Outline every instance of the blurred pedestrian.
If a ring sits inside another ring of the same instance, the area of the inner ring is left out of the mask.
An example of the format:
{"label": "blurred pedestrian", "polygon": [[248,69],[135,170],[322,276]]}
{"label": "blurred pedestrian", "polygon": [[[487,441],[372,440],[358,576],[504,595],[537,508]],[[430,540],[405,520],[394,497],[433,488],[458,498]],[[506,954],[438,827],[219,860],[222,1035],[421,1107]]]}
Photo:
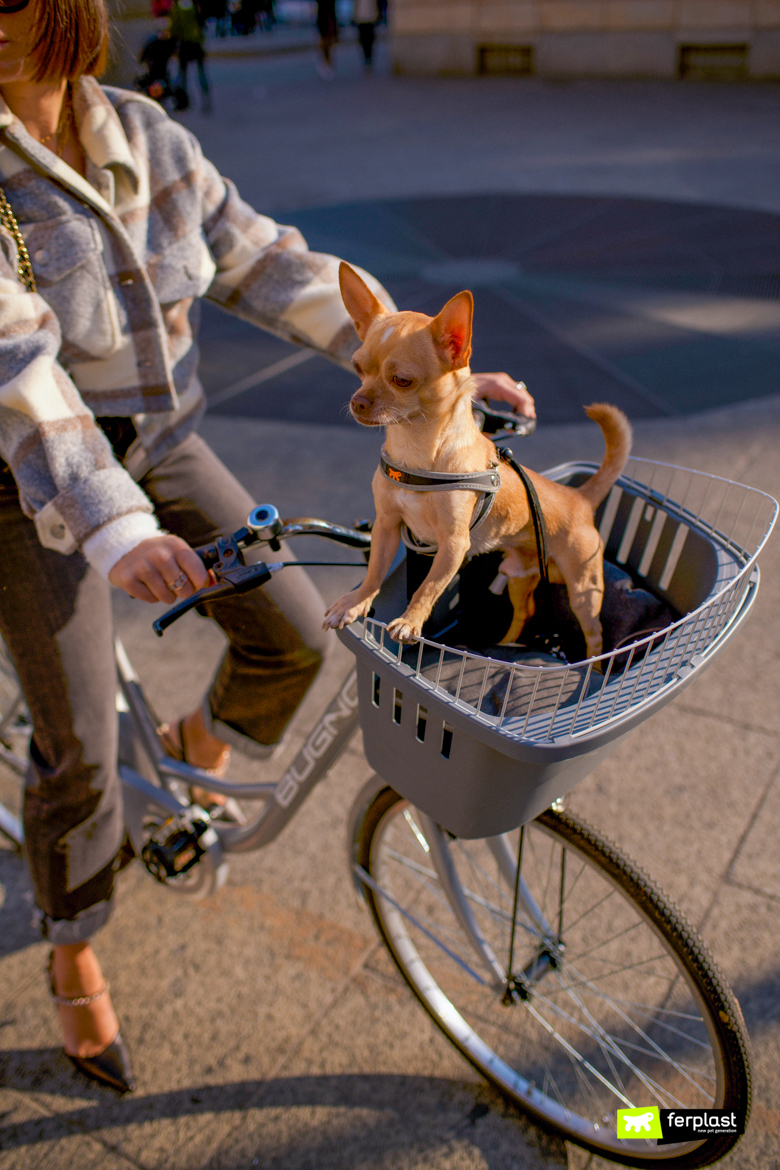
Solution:
{"label": "blurred pedestrian", "polygon": [[317,66],[318,72],[323,79],[332,80],[335,75],[335,71],[332,65],[332,53],[334,46],[338,39],[338,26],[336,14],[336,0],[317,0],[317,26],[320,38],[320,49],[321,57],[318,61]]}
{"label": "blurred pedestrian", "polygon": [[258,4],[258,0],[241,0],[236,17],[236,31],[245,36],[249,35],[255,31],[257,18]]}
{"label": "blurred pedestrian", "polygon": [[377,0],[355,0],[354,5],[353,21],[357,27],[358,35],[364,59],[364,68],[366,72],[371,72],[373,68],[373,51],[375,38],[376,26],[379,19],[379,12]]}
{"label": "blurred pedestrian", "polygon": [[179,65],[177,109],[187,109],[190,103],[187,82],[187,71],[190,63],[195,62],[198,72],[202,98],[202,109],[205,114],[211,111],[210,89],[205,69],[204,32],[200,17],[194,0],[174,0],[171,15],[170,32],[176,40]]}
{"label": "blurred pedestrian", "polygon": [[204,28],[209,20],[214,20],[215,24],[214,31],[218,37],[226,37],[230,23],[228,15],[227,0],[201,0],[200,7],[200,15]]}
{"label": "blurred pedestrian", "polygon": [[170,82],[169,69],[170,61],[176,50],[176,41],[171,37],[168,19],[163,18],[158,29],[145,43],[139,57],[140,64],[145,67],[145,72],[136,78],[136,88],[161,104],[174,94]]}
{"label": "blurred pedestrian", "polygon": [[258,11],[258,21],[261,31],[270,32],[276,23],[274,7],[274,0],[259,0]]}

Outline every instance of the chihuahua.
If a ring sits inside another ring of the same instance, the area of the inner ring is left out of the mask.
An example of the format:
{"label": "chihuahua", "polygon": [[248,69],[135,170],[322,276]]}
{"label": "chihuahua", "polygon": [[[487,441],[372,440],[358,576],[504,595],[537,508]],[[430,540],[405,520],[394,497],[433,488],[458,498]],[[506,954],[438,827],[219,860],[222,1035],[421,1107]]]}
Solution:
{"label": "chihuahua", "polygon": [[[362,343],[352,359],[362,384],[349,403],[354,418],[363,425],[386,428],[384,457],[392,467],[440,473],[486,472],[497,466],[497,452],[492,442],[480,432],[472,414],[473,383],[469,368],[474,298],[468,290],[454,296],[435,318],[411,311],[389,313],[351,267],[340,264],[340,292]],[[507,578],[514,619],[502,642],[516,642],[535,609],[533,593],[541,578],[533,520],[525,487],[516,473],[502,463],[499,488],[487,517],[471,531],[476,498],[474,490],[409,491],[378,468],[373,481],[376,515],[367,574],[361,586],[337,599],[326,612],[324,628],[340,628],[367,614],[395,557],[404,523],[417,539],[437,547],[428,575],[412,597],[405,613],[388,624],[390,636],[400,642],[416,642],[434,605],[467,557],[500,549],[505,553],[499,571]],[[602,652],[603,544],[594,523],[594,512],[620,475],[631,451],[632,432],[626,416],[614,406],[594,403],[585,413],[603,429],[607,450],[598,472],[576,490],[528,470],[539,499],[547,533],[549,580],[566,585],[571,607],[583,631],[589,657]]]}

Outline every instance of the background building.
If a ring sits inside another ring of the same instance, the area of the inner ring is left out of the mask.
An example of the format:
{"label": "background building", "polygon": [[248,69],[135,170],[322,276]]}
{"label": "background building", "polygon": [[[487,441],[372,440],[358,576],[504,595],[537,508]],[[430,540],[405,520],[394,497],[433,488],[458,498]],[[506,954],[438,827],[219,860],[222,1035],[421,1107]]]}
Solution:
{"label": "background building", "polygon": [[391,11],[394,66],[400,74],[534,73],[549,76],[682,77],[717,80],[780,77],[780,0],[393,0]]}

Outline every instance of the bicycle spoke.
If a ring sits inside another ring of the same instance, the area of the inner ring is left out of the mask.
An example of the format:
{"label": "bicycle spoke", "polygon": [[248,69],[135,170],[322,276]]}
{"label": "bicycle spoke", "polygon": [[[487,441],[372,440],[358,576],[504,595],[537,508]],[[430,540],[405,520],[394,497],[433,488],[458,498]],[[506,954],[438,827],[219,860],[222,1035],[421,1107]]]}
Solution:
{"label": "bicycle spoke", "polygon": [[[705,1092],[695,1079],[688,1074],[678,1062],[673,1062],[653,1040],[626,1014],[613,1005],[612,1010],[650,1046],[651,1053],[658,1059],[669,1062],[679,1072],[700,1092]],[[583,1012],[588,1012],[578,997],[573,997]],[[590,1013],[587,1013],[594,1026],[598,1026]],[[682,1105],[680,1101],[675,1101],[676,1105]]]}

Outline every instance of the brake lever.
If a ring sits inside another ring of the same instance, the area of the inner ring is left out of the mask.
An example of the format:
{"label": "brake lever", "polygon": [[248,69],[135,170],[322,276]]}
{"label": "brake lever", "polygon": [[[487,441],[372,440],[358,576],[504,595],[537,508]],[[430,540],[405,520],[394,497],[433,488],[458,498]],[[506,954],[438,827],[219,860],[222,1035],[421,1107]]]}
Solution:
{"label": "brake lever", "polygon": [[187,612],[203,603],[220,600],[228,597],[247,592],[266,583],[274,573],[284,567],[282,561],[268,565],[262,562],[248,566],[240,562],[228,568],[220,568],[218,564],[213,570],[218,583],[200,590],[178,603],[153,622],[152,628],[157,635],[161,637],[166,629]]}

